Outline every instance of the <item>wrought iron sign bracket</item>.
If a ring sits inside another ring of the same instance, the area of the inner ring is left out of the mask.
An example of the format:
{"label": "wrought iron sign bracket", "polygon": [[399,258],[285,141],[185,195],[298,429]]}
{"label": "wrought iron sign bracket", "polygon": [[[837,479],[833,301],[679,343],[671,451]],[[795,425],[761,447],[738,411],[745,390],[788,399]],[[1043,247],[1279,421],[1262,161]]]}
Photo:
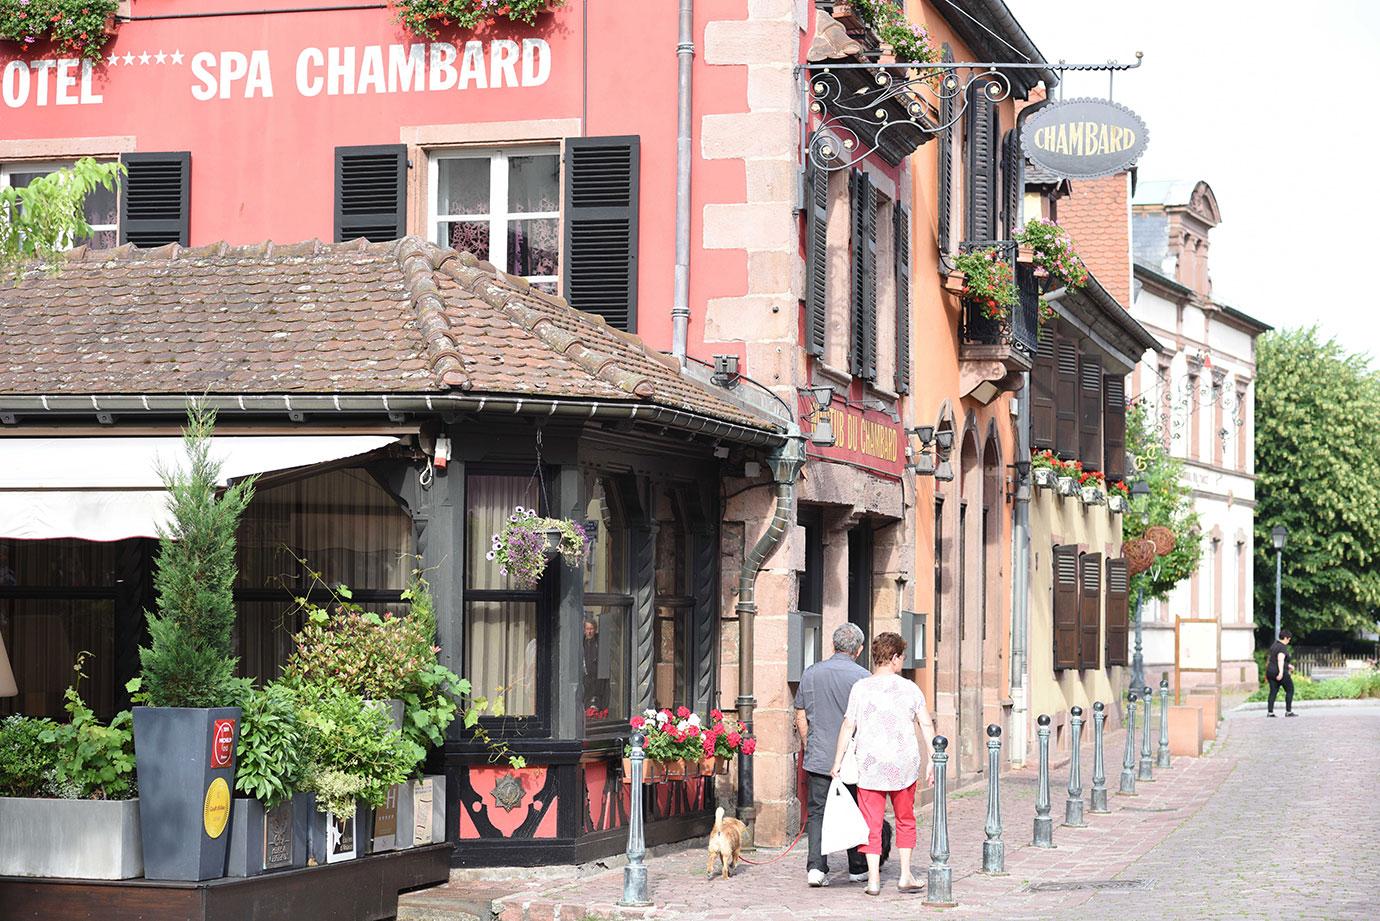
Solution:
{"label": "wrought iron sign bracket", "polygon": [[1135,63],[1124,64],[1112,60],[1101,64],[960,62],[941,62],[919,65],[908,63],[827,63],[796,67],[804,117],[801,121],[800,146],[801,163],[831,172],[846,169],[860,162],[890,137],[916,132],[925,140],[942,135],[963,118],[976,84],[992,103],[1009,98],[1013,89],[1007,72],[1019,70],[1053,71],[1062,77],[1066,72],[1118,72],[1140,68],[1144,56],[1137,51]]}

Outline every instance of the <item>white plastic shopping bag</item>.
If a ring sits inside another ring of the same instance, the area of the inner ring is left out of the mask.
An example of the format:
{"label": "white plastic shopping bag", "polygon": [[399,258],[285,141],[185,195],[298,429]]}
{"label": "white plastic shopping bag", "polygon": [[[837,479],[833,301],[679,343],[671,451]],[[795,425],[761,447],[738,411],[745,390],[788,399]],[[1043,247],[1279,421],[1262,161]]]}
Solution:
{"label": "white plastic shopping bag", "polygon": [[826,854],[849,849],[866,843],[869,836],[867,823],[855,801],[842,781],[837,777],[832,780],[823,817],[821,836],[821,852]]}

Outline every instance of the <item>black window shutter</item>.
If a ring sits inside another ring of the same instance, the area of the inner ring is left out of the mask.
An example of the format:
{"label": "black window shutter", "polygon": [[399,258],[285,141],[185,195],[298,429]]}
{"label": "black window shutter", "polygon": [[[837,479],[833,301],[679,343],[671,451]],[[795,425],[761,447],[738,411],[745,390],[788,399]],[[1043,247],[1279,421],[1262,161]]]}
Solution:
{"label": "black window shutter", "polygon": [[852,217],[850,239],[852,274],[852,341],[851,372],[857,377],[873,380],[876,376],[876,209],[876,194],[867,175],[859,170],[850,174],[850,209]]}
{"label": "black window shutter", "polygon": [[1127,564],[1125,558],[1109,558],[1106,563],[1106,663],[1108,667],[1128,665],[1129,626],[1128,609],[1129,583]]}
{"label": "black window shutter", "polygon": [[805,336],[807,353],[816,357],[824,354],[827,337],[828,263],[827,241],[829,196],[829,172],[816,166],[807,159],[805,178],[805,202],[807,247],[806,320]]}
{"label": "black window shutter", "polygon": [[1078,369],[1078,345],[1076,340],[1056,333],[1054,340],[1055,352],[1055,409],[1056,413],[1055,450],[1064,459],[1074,459],[1078,453]]}
{"label": "black window shutter", "polygon": [[1100,669],[1101,639],[1100,618],[1101,600],[1102,553],[1084,553],[1079,558],[1080,579],[1079,612],[1079,669]]}
{"label": "black window shutter", "polygon": [[[953,123],[956,117],[956,90],[951,91],[941,83],[940,114],[940,123],[943,127],[939,138],[939,171],[937,244],[942,255],[951,252],[951,230],[953,186]],[[942,61],[950,63],[955,59],[947,42],[943,47]]]}
{"label": "black window shutter", "polygon": [[1003,239],[1010,239],[1015,236],[1024,190],[1024,159],[1016,129],[1007,132],[1003,146],[1003,164],[1002,168],[1003,186]]}
{"label": "black window shutter", "polygon": [[127,172],[120,186],[119,236],[121,243],[132,243],[140,247],[155,247],[173,243],[189,246],[190,189],[190,152],[151,153],[126,153],[120,158]]}
{"label": "black window shutter", "polygon": [[1032,445],[1036,450],[1054,450],[1056,427],[1056,382],[1055,337],[1051,324],[1040,328],[1037,350],[1031,374]]}
{"label": "black window shutter", "polygon": [[1125,380],[1121,375],[1112,374],[1104,377],[1105,412],[1104,417],[1104,445],[1105,449],[1104,472],[1109,480],[1123,480],[1126,475],[1126,425]]}
{"label": "black window shutter", "polygon": [[898,394],[907,394],[910,390],[910,292],[911,270],[910,239],[910,212],[899,204],[893,209],[895,230],[894,238],[895,270],[895,284],[897,301],[896,330],[897,335],[895,389]]}
{"label": "black window shutter", "polygon": [[565,297],[575,308],[601,316],[614,328],[635,332],[636,326],[640,138],[636,136],[573,138],[566,139],[563,273]]}
{"label": "black window shutter", "polygon": [[996,239],[998,200],[997,170],[998,166],[998,106],[987,93],[988,81],[975,81],[971,88],[966,123],[967,145],[967,239],[972,240],[991,240]]}
{"label": "black window shutter", "polygon": [[334,240],[340,242],[362,237],[372,242],[384,242],[401,238],[406,232],[406,202],[407,148],[405,144],[335,147]]}
{"label": "black window shutter", "polygon": [[1080,442],[1079,457],[1086,470],[1102,470],[1102,431],[1101,422],[1103,398],[1102,389],[1103,379],[1100,357],[1084,348],[1080,355],[1080,378],[1079,411]]}
{"label": "black window shutter", "polygon": [[1055,670],[1076,669],[1079,663],[1079,601],[1078,550],[1076,545],[1055,545],[1052,553],[1054,586],[1053,611],[1054,630],[1053,643],[1053,658]]}

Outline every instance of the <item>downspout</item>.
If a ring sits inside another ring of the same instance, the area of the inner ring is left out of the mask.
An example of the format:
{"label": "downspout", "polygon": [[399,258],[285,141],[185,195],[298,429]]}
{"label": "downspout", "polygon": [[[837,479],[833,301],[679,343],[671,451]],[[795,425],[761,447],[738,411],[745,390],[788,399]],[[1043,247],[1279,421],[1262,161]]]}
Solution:
{"label": "downspout", "polygon": [[[805,462],[805,440],[798,427],[793,423],[785,444],[775,450],[768,458],[776,488],[776,504],[775,513],[766,531],[745,556],[740,571],[737,602],[735,608],[739,623],[739,644],[737,713],[746,733],[751,734],[755,701],[753,676],[756,578],[766,562],[778,548],[787,530],[794,522],[795,488],[799,474]],[[740,754],[737,799],[737,817],[750,827],[755,817],[753,785],[753,756]]]}
{"label": "downspout", "polygon": [[678,69],[678,105],[675,218],[676,224],[676,240],[672,318],[673,323],[672,354],[684,366],[687,353],[688,325],[690,316],[689,295],[690,233],[691,226],[692,104],[692,69],[694,54],[694,0],[679,0]]}

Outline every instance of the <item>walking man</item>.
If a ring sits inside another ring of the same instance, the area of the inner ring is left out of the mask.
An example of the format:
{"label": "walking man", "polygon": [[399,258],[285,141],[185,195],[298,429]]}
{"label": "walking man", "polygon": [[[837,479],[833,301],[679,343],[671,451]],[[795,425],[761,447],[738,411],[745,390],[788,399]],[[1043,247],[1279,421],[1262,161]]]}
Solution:
{"label": "walking man", "polygon": [[[834,655],[809,667],[802,676],[795,698],[795,721],[804,749],[803,765],[808,779],[808,805],[807,836],[808,840],[807,883],[813,887],[828,886],[828,856],[820,852],[823,814],[827,800],[837,740],[853,684],[869,676],[869,672],[855,662],[864,645],[864,634],[856,624],[846,623],[835,629],[832,639]],[[866,858],[855,848],[847,851],[850,881],[864,881],[868,878]],[[886,858],[890,845],[890,827],[883,824],[882,861]],[[857,788],[850,787],[850,791],[856,800]]]}
{"label": "walking man", "polygon": [[1268,653],[1266,675],[1270,687],[1267,708],[1267,717],[1275,717],[1274,706],[1279,691],[1282,686],[1285,692],[1285,717],[1293,717],[1297,715],[1292,710],[1292,702],[1294,694],[1294,685],[1290,671],[1288,650],[1293,634],[1288,630],[1281,630],[1279,638],[1271,646]]}

